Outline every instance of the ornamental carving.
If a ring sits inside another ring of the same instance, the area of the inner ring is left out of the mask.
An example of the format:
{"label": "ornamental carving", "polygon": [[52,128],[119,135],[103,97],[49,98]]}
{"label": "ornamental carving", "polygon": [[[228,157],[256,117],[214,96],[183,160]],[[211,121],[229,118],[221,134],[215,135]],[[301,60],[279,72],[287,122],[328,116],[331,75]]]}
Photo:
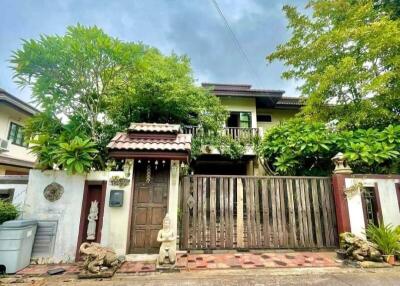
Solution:
{"label": "ornamental carving", "polygon": [[110,182],[112,186],[120,186],[118,187],[123,188],[129,185],[130,181],[130,179],[121,177],[119,176],[113,176],[110,178]]}
{"label": "ornamental carving", "polygon": [[43,194],[46,199],[51,202],[57,201],[58,200],[62,197],[64,190],[63,186],[55,182],[49,184],[44,190]]}
{"label": "ornamental carving", "polygon": [[347,198],[350,198],[354,196],[355,194],[360,193],[363,191],[363,186],[362,182],[358,182],[356,183],[355,183],[351,186],[345,189],[344,192]]}

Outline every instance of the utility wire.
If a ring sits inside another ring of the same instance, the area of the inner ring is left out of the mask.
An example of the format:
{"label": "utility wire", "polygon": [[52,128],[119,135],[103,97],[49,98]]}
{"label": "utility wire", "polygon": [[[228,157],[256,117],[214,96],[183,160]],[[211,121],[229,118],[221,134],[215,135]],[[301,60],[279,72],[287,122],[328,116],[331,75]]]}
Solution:
{"label": "utility wire", "polygon": [[224,23],[227,29],[231,35],[232,37],[234,42],[242,55],[249,66],[250,69],[253,73],[259,83],[261,84],[261,78],[256,70],[253,66],[250,60],[245,51],[242,47],[239,40],[238,39],[235,34],[228,21],[224,15],[218,4],[216,0],[211,0],[211,1],[219,14],[223,20]]}

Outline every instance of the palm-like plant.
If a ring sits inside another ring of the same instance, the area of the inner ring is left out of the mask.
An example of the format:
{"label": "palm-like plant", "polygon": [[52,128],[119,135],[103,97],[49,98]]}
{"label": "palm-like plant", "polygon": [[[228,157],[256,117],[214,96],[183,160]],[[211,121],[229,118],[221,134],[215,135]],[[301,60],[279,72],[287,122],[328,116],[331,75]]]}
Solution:
{"label": "palm-like plant", "polygon": [[366,234],[369,240],[377,245],[379,250],[385,255],[394,255],[398,251],[400,251],[399,235],[394,228],[390,225],[384,225],[376,226],[372,224],[369,224],[366,229]]}
{"label": "palm-like plant", "polygon": [[92,165],[94,158],[98,151],[95,147],[96,145],[89,139],[83,139],[77,136],[69,142],[59,143],[59,147],[54,152],[54,154],[57,159],[58,164],[64,169],[66,169],[68,173],[72,174],[76,173],[81,174],[89,171]]}

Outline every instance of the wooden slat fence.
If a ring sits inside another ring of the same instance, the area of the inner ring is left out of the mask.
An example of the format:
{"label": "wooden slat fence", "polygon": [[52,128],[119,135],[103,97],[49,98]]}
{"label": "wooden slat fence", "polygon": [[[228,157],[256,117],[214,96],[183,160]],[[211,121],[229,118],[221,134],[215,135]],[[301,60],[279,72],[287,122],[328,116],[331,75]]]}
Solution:
{"label": "wooden slat fence", "polygon": [[264,177],[242,176],[205,176],[195,175],[184,177],[182,183],[182,231],[180,243],[182,249],[242,249],[265,248],[329,248],[337,246],[338,239],[337,234],[335,210],[331,186],[330,177]]}

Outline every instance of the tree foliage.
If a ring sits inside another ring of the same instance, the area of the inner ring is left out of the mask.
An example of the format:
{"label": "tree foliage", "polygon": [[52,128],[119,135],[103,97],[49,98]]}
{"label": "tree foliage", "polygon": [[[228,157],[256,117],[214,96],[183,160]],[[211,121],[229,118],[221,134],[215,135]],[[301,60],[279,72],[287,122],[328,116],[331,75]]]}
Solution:
{"label": "tree foliage", "polygon": [[295,7],[287,6],[283,8],[289,23],[288,28],[292,30],[292,35],[288,42],[279,45],[275,51],[266,58],[270,61],[280,60],[288,67],[282,76],[287,79],[298,79],[301,83],[299,89],[306,100],[306,105],[302,113],[308,120],[327,121],[338,118],[340,127],[353,129],[374,127],[382,128],[392,123],[400,124],[400,18],[393,16],[400,10],[397,1],[385,0],[381,1],[365,0],[356,1],[340,0],[310,0],[307,6],[310,13],[301,14]]}
{"label": "tree foliage", "polygon": [[279,126],[273,128],[266,133],[258,149],[259,155],[265,158],[278,173],[286,175],[329,175],[333,169],[331,158],[339,152],[343,152],[353,170],[359,173],[395,173],[400,171],[400,125],[394,126],[390,125],[386,128],[382,130],[374,129],[360,129],[353,131],[338,131],[327,128],[325,124],[320,122],[309,123],[299,119],[295,119],[286,122]]}
{"label": "tree foliage", "polygon": [[[140,43],[123,42],[106,34],[98,27],[70,26],[64,36],[55,36],[43,35],[37,40],[24,40],[22,48],[14,52],[11,62],[15,73],[15,80],[22,87],[31,87],[34,101],[39,105],[43,112],[30,119],[26,126],[26,135],[33,145],[32,150],[38,157],[39,167],[44,169],[51,168],[55,165],[77,172],[85,171],[90,168],[103,169],[107,158],[105,147],[116,131],[124,130],[132,122],[184,123],[200,125],[207,129],[214,129],[225,120],[226,114],[217,97],[202,88],[195,86],[189,60],[185,56],[163,55],[156,49]],[[74,148],[82,142],[96,148],[100,153],[84,152],[83,145],[75,150],[77,163],[71,165],[72,159],[68,157]]]}

